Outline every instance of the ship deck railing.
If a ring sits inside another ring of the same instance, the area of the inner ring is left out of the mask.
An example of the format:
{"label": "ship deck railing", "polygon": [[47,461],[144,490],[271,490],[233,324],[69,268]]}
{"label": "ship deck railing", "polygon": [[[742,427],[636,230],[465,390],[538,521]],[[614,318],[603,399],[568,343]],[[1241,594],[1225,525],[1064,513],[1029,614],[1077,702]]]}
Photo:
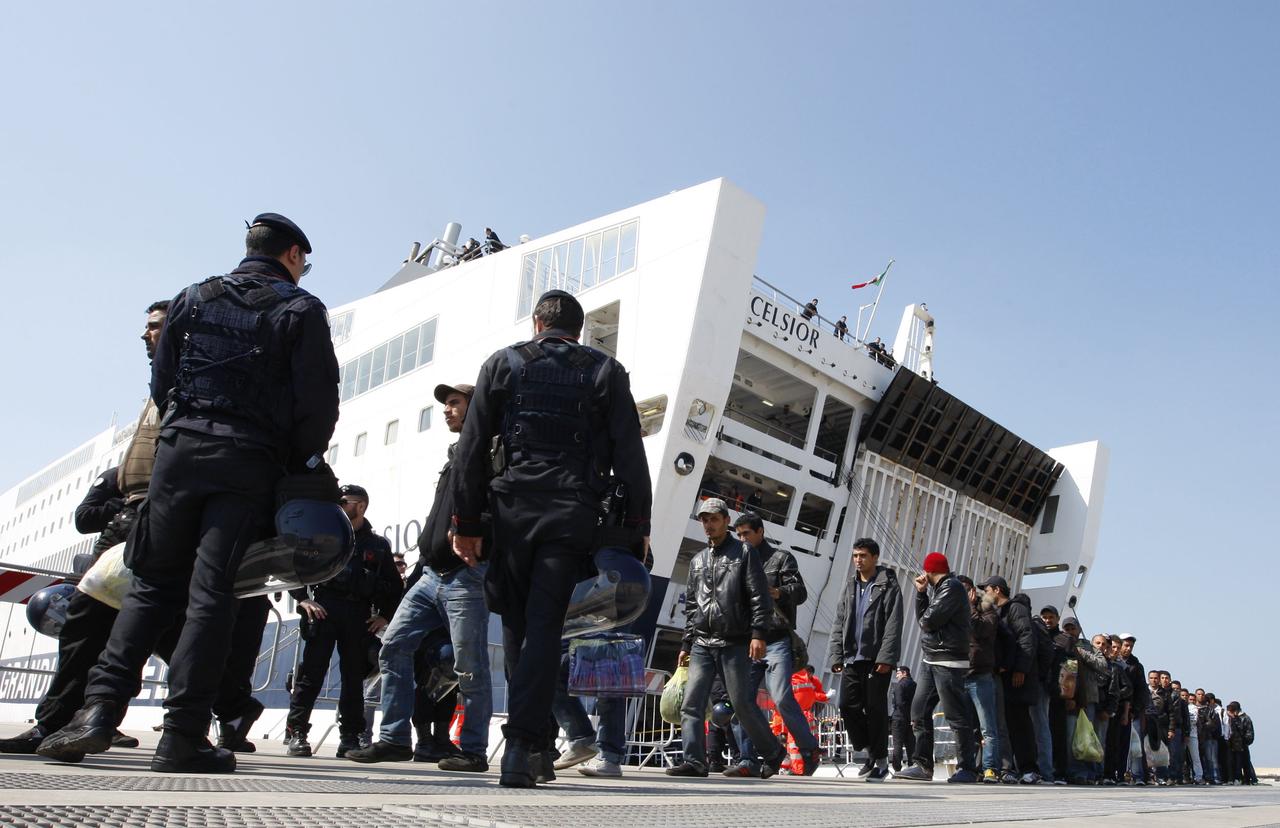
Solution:
{"label": "ship deck railing", "polygon": [[835,333],[835,323],[818,312],[806,317],[805,304],[758,275],[753,275],[753,285],[757,292],[767,296],[780,305],[787,304],[806,322],[815,327],[823,328],[842,342],[855,348],[864,350],[880,364],[893,369],[899,365],[893,356],[884,351],[872,348],[870,344],[857,338],[854,333],[847,331],[842,335]]}
{"label": "ship deck railing", "polygon": [[742,423],[783,442],[793,447],[802,449],[806,446],[804,438],[770,423],[764,419],[737,408],[726,406],[723,417]]}

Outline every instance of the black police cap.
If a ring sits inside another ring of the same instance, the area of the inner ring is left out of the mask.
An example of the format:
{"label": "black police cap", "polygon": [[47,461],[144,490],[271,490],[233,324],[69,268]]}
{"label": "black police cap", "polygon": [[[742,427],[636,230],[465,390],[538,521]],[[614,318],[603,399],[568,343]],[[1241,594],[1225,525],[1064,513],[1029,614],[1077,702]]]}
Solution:
{"label": "black police cap", "polygon": [[368,501],[368,494],[366,489],[360,485],[352,484],[347,484],[340,487],[340,493],[344,496],[350,496],[356,499]]}
{"label": "black police cap", "polygon": [[278,213],[263,213],[256,216],[248,226],[251,228],[259,225],[271,227],[288,235],[308,254],[312,254],[312,247],[305,234],[293,221]]}
{"label": "black police cap", "polygon": [[565,291],[557,289],[553,289],[542,294],[535,303],[535,307],[545,301],[550,299],[557,298],[568,300],[581,310],[581,306],[575,296]]}

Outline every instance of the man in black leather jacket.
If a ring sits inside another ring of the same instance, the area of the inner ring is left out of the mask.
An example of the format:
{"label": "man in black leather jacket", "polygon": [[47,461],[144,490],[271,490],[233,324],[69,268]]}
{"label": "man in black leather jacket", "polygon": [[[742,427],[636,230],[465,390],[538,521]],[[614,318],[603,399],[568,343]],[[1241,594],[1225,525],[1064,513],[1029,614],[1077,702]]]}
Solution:
{"label": "man in black leather jacket", "polygon": [[[796,608],[807,599],[807,590],[793,554],[770,544],[764,535],[763,521],[757,514],[745,513],[733,523],[738,538],[755,549],[762,562],[774,608],[767,623],[765,636],[766,650],[765,659],[751,662],[749,692],[754,698],[761,684],[766,682],[768,692],[799,749],[806,756],[802,775],[813,775],[820,754],[818,743],[792,691],[791,678],[797,668],[792,642],[796,621]],[[735,731],[741,750],[741,761],[724,772],[726,776],[750,777],[757,774],[758,759],[752,739],[739,724]]]}
{"label": "man in black leather jacket", "polygon": [[970,606],[965,587],[951,574],[949,563],[943,553],[933,552],[926,556],[923,566],[924,573],[915,579],[917,620],[921,630],[922,661],[917,691],[912,708],[912,719],[916,742],[912,766],[895,775],[896,779],[931,781],[933,774],[933,712],[939,701],[956,739],[959,770],[947,781],[955,783],[977,783],[979,778],[974,766],[975,750],[974,722],[964,685],[965,677],[969,670]]}
{"label": "man in black leather jacket", "polygon": [[773,744],[758,770],[761,779],[775,775],[787,753],[771,732],[749,688],[749,661],[765,658],[767,627],[773,604],[759,553],[729,532],[728,506],[721,498],[709,498],[700,504],[698,514],[708,538],[708,547],[695,554],[690,562],[686,593],[686,625],[678,664],[689,666],[689,677],[681,710],[684,762],[666,771],[669,776],[704,777],[708,775],[705,747],[704,716],[717,666],[721,669],[730,700],[739,720],[761,755]]}

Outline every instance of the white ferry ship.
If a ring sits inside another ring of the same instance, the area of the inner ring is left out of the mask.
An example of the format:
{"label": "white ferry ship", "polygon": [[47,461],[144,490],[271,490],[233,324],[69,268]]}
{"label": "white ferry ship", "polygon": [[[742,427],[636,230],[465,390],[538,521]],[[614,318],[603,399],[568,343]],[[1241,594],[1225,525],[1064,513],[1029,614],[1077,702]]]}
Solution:
{"label": "white ferry ship", "polygon": [[[671,669],[678,649],[688,560],[706,541],[692,511],[699,498],[712,493],[763,516],[770,539],[795,553],[811,596],[799,610],[799,630],[815,654],[824,653],[856,537],[873,536],[907,588],[927,551],[943,550],[956,570],[978,578],[997,573],[1031,596],[1033,606],[1074,607],[1087,582],[1097,542],[1109,454],[1098,441],[1041,449],[947,391],[945,368],[934,376],[934,319],[921,304],[905,308],[890,357],[852,336],[838,337],[831,321],[804,313],[803,304],[754,273],[764,226],[765,206],[728,181],[718,178],[482,257],[461,252],[456,224],[423,252],[420,245],[377,292],[330,311],[332,334],[341,367],[341,417],[326,457],[343,481],[363,484],[371,493],[370,520],[410,560],[451,436],[431,393],[437,383],[473,382],[482,360],[496,349],[529,336],[532,301],[554,286],[576,294],[587,312],[584,341],[617,357],[630,370],[655,491],[653,519],[654,587],[647,616],[651,668]],[[20,601],[70,571],[73,557],[93,544],[72,527],[72,512],[98,473],[119,462],[134,424],[113,424],[0,495],[0,614],[5,626],[0,662],[0,709],[10,722],[29,718],[55,663],[56,643],[29,628]],[[266,634],[257,680],[261,699],[277,711],[287,706],[284,677],[297,656],[296,614],[285,595]],[[134,725],[158,719],[164,666],[151,662],[143,697],[129,709]],[[918,636],[907,612],[905,661],[918,660]],[[502,680],[496,618],[491,633],[495,683]],[[495,687],[497,710],[505,710],[505,688]]]}

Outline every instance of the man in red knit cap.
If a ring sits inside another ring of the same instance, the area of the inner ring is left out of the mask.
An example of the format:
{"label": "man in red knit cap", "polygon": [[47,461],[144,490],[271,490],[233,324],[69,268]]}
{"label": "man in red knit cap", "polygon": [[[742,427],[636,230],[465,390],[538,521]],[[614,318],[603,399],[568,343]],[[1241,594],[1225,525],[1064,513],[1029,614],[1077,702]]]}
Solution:
{"label": "man in red knit cap", "polygon": [[922,663],[911,714],[916,747],[911,766],[894,775],[895,779],[930,781],[933,776],[933,712],[939,701],[956,739],[958,770],[947,781],[954,783],[975,783],[980,780],[973,765],[975,740],[974,726],[964,686],[965,676],[969,669],[970,609],[966,590],[951,572],[948,560],[941,552],[931,552],[924,558],[923,574],[915,578],[917,620],[921,630]]}

